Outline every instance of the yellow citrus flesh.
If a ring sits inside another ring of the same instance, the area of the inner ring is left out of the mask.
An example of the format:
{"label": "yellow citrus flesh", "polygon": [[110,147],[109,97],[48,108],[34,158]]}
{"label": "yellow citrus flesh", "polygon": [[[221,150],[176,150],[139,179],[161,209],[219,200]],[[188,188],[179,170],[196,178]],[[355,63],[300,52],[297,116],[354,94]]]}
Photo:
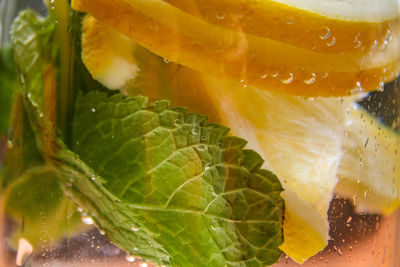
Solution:
{"label": "yellow citrus flesh", "polygon": [[[368,198],[356,202],[357,207],[365,210],[382,212],[386,214],[397,208],[399,203],[399,179],[400,162],[396,150],[399,146],[398,135],[385,129],[368,115],[360,110],[353,110],[353,103],[357,97],[331,98],[318,97],[313,99],[282,95],[221,79],[166,61],[131,41],[125,48],[127,52],[135,45],[133,58],[137,65],[138,71],[120,89],[128,95],[144,94],[154,100],[167,98],[177,105],[189,106],[189,111],[210,115],[212,121],[223,123],[231,128],[233,134],[245,138],[249,141],[248,146],[260,153],[265,160],[264,167],[274,172],[280,179],[285,189],[283,195],[286,205],[284,227],[284,243],[281,249],[297,262],[302,263],[321,250],[327,245],[329,228],[327,218],[327,212],[334,190],[347,197],[361,196],[361,192],[368,191]],[[103,36],[104,40],[93,38],[91,45],[89,38],[84,44],[100,52],[108,37]],[[360,168],[360,154],[367,166],[374,164],[375,172],[369,168]],[[117,66],[109,67],[108,76],[121,71]],[[84,34],[94,25],[84,20]],[[366,138],[370,138],[369,145],[365,147]],[[102,66],[102,62],[87,68]],[[374,152],[377,146],[385,149]],[[89,57],[96,55],[91,53],[82,55]],[[373,139],[380,135],[390,137]],[[389,191],[391,185],[395,185],[394,191]],[[112,66],[105,58],[105,65]],[[96,22],[100,27],[104,22]],[[84,46],[82,51],[87,51]]]}
{"label": "yellow citrus flesh", "polygon": [[[85,16],[85,17],[82,23],[83,27],[82,44],[82,60],[90,72],[94,79],[98,80],[110,89],[118,89],[128,82],[128,80],[133,78],[138,70],[135,60],[133,56],[135,45],[126,37],[90,16]],[[114,68],[119,68],[119,72],[114,72]]]}
{"label": "yellow citrus flesh", "polygon": [[[314,50],[302,45],[297,42],[250,34],[240,29],[234,29],[211,23],[160,0],[73,0],[72,5],[75,9],[89,13],[101,20],[106,22],[120,32],[156,54],[167,59],[205,73],[210,73],[218,77],[244,83],[259,88],[286,94],[305,96],[339,96],[348,95],[361,90],[368,91],[375,90],[382,81],[387,81],[396,77],[400,68],[399,32],[396,27],[397,18],[393,18],[388,22],[382,22],[382,27],[392,27],[393,32],[375,49],[369,48],[364,51],[342,50],[329,52],[322,50]],[[306,15],[304,19],[318,15],[291,7],[292,11]],[[336,41],[327,42],[329,48],[336,46]],[[352,28],[344,22],[342,29]],[[265,5],[270,2],[265,0]],[[343,35],[349,34],[344,31]]]}
{"label": "yellow citrus flesh", "polygon": [[353,199],[359,211],[374,212],[388,215],[400,207],[400,136],[392,129],[384,125],[360,107],[352,113],[352,124],[346,136],[344,147],[344,155],[339,168],[338,175],[340,178],[340,182],[337,187],[336,191],[340,194]]}

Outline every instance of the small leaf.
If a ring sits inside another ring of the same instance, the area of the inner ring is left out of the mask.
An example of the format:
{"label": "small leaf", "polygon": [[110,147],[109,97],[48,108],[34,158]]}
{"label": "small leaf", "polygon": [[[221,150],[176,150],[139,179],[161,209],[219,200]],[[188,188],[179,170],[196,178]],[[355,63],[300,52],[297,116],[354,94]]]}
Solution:
{"label": "small leaf", "polygon": [[128,252],[151,260],[157,263],[175,266],[263,266],[275,263],[282,252],[278,248],[282,241],[283,200],[280,196],[282,188],[276,176],[260,168],[263,159],[253,151],[243,150],[246,142],[240,138],[226,136],[227,128],[214,124],[204,124],[205,117],[195,114],[187,114],[183,108],[170,108],[168,102],[160,101],[148,104],[145,97],[125,98],[119,94],[107,98],[105,93],[93,92],[78,98],[74,123],[74,150],[89,168],[69,152],[61,150],[56,157],[63,162],[63,182],[67,182],[69,177],[74,177],[71,187],[63,186],[74,200],[87,209],[97,224],[108,233],[110,239]]}

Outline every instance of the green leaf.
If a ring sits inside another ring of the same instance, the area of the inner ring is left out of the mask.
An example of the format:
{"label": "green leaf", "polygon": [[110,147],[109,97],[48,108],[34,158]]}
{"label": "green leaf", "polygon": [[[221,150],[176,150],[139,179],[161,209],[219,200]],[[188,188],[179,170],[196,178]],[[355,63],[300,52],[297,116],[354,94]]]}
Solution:
{"label": "green leaf", "polygon": [[14,21],[11,28],[11,41],[14,51],[15,64],[18,70],[22,85],[32,102],[41,108],[43,104],[44,86],[44,79],[43,74],[46,61],[54,57],[54,55],[56,48],[51,41],[53,37],[54,29],[54,20],[50,17],[45,18],[38,15],[32,10],[23,10]]}
{"label": "green leaf", "polygon": [[77,99],[73,133],[75,144],[72,149],[79,155],[80,160],[65,149],[60,150],[57,155],[59,169],[63,170],[62,179],[65,189],[77,203],[86,208],[88,212],[113,241],[131,254],[138,255],[157,263],[175,266],[263,266],[274,263],[279,259],[281,252],[278,247],[282,242],[282,226],[284,203],[280,195],[282,188],[276,176],[260,167],[264,161],[253,151],[243,149],[246,142],[240,138],[226,136],[227,128],[213,124],[204,124],[206,117],[195,114],[187,114],[183,108],[171,108],[168,102],[162,100],[148,105],[146,97],[125,98],[119,94],[107,98],[106,93],[92,92]]}
{"label": "green leaf", "polygon": [[28,116],[23,103],[21,94],[17,94],[13,106],[12,124],[11,127],[13,133],[12,142],[8,147],[5,163],[5,169],[2,181],[1,204],[4,205],[6,215],[14,221],[15,228],[10,237],[12,246],[16,247],[18,239],[23,236],[26,239],[35,247],[43,245],[50,245],[65,237],[68,232],[76,231],[79,225],[80,218],[79,213],[75,211],[73,204],[69,199],[65,197],[59,185],[57,176],[58,172],[52,167],[47,165],[37,146],[35,133],[31,127]]}
{"label": "green leaf", "polygon": [[18,82],[17,75],[14,68],[14,63],[12,57],[12,51],[10,47],[0,50],[0,136],[4,136],[8,130],[8,126],[11,107],[12,99],[12,95],[14,91],[18,88]]}

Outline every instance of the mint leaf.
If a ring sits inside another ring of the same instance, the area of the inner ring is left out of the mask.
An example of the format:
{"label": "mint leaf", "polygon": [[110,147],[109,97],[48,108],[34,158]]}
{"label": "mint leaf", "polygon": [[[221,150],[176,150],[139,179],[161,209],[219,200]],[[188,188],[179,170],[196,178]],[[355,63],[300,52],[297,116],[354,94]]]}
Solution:
{"label": "mint leaf", "polygon": [[38,15],[32,10],[23,10],[14,21],[11,28],[11,41],[14,52],[15,63],[18,70],[22,85],[32,102],[40,107],[43,105],[44,85],[44,74],[46,61],[50,61],[56,51],[56,48],[51,41],[53,37],[54,29],[54,21],[49,17],[45,18]]}
{"label": "mint leaf", "polygon": [[5,209],[5,213],[13,220],[18,230],[13,231],[11,238],[11,244],[15,246],[19,237],[23,237],[31,242],[32,246],[39,246],[45,243],[49,245],[57,241],[66,234],[67,229],[75,229],[79,219],[78,214],[72,210],[72,202],[65,198],[58,183],[57,177],[57,173],[52,167],[47,165],[36,144],[36,137],[31,127],[28,116],[23,103],[21,94],[17,94],[13,106],[12,121],[11,128],[13,133],[12,140],[8,147],[5,162],[5,169],[2,181],[3,192],[2,192]]}
{"label": "mint leaf", "polygon": [[8,129],[9,117],[11,108],[12,98],[13,91],[18,87],[18,82],[17,75],[14,68],[14,63],[12,57],[12,51],[10,47],[0,49],[0,136],[4,136]]}
{"label": "mint leaf", "polygon": [[[284,204],[280,195],[282,188],[276,176],[265,170],[261,170],[262,159],[253,151],[243,149],[246,142],[240,138],[226,136],[227,128],[213,124],[204,124],[206,117],[195,114],[187,114],[183,108],[170,108],[168,102],[160,101],[148,104],[145,97],[125,98],[119,94],[108,98],[105,93],[93,92],[77,99],[73,133],[75,144],[72,149],[79,155],[80,161],[66,150],[60,150],[56,157],[63,172],[65,190],[92,215],[97,224],[106,231],[111,240],[130,253],[149,259],[157,263],[175,266],[263,266],[276,263],[281,253],[278,247],[282,242],[282,225]],[[90,169],[81,162],[86,162]]]}
{"label": "mint leaf", "polygon": [[24,237],[35,247],[43,245],[50,245],[58,241],[69,232],[73,232],[78,228],[80,220],[80,215],[75,210],[72,201],[65,197],[61,189],[57,179],[58,171],[51,166],[47,165],[42,155],[37,146],[35,133],[31,127],[28,116],[23,103],[23,98],[21,94],[17,94],[14,101],[11,128],[13,133],[12,140],[8,147],[5,162],[5,169],[1,181],[1,189],[2,203],[5,208],[5,214],[14,221],[15,231],[11,231],[10,244],[15,247],[19,238]]}

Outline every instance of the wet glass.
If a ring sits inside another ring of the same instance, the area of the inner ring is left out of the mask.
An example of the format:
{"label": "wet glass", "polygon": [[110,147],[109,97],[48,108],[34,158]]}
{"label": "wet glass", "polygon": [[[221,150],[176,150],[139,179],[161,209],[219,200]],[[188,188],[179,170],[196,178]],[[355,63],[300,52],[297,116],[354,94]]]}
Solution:
{"label": "wet glass", "polygon": [[[81,222],[78,229],[65,228],[58,240],[53,240],[50,232],[55,229],[47,229],[47,224],[37,226],[43,235],[34,247],[24,239],[12,240],[15,232],[24,237],[24,216],[16,217],[8,214],[3,202],[0,211],[0,266],[86,266],[154,266],[138,257],[132,256],[112,243],[100,228],[96,227],[92,218],[81,208],[77,206],[67,199],[67,213],[62,213],[58,219],[68,225],[78,217]],[[356,210],[358,199],[364,198],[368,202],[367,190],[364,196],[343,194],[336,190],[328,209],[329,233],[330,239],[325,249],[310,258],[302,265],[297,263],[283,253],[278,263],[272,266],[378,266],[397,267],[400,263],[400,210],[383,215],[378,212]],[[382,73],[360,73],[360,82],[356,82],[352,88],[346,88],[349,94],[360,94],[360,104],[398,134],[400,130],[400,78],[390,77],[395,74],[385,74],[386,70]],[[254,74],[253,67],[247,65],[238,71],[228,71],[229,67],[221,64],[222,74],[218,73],[217,77],[226,76],[241,88],[264,86],[265,80],[272,79],[268,86],[289,86],[299,83],[303,86],[311,86],[323,79],[329,91],[341,85],[330,79],[336,72],[335,66],[326,66],[332,70],[326,73],[308,72],[299,67],[294,71],[289,71],[285,59],[277,57],[277,69]],[[346,46],[335,48],[341,44],[340,33],[335,37],[335,30],[321,24],[319,28],[300,33],[298,40],[288,38],[273,30],[269,34],[278,40],[282,38],[291,45],[297,43],[305,49],[324,51],[330,48],[340,50],[335,52],[338,57],[344,56],[340,49],[346,50]],[[42,0],[0,0],[1,21],[0,28],[0,46],[3,50],[10,45],[9,30],[14,19],[20,11],[30,8],[45,16],[49,13]],[[250,38],[263,33],[251,28],[252,13],[235,14],[223,13],[219,10],[197,7],[197,11],[204,16],[214,12],[216,17],[207,22],[228,27],[239,32],[251,31]],[[209,92],[206,94],[199,92],[193,95],[188,95],[168,89],[160,92],[156,89],[145,92],[134,89],[126,94],[142,93],[154,101],[164,97],[179,105],[189,106],[196,98],[202,99],[213,95]],[[6,167],[3,163],[7,150],[12,144],[13,129],[11,128],[0,137],[0,170],[4,172]],[[264,26],[266,28],[289,29],[301,21],[303,16],[295,14]],[[372,41],[375,35],[388,34],[384,44],[376,44],[380,46],[397,42],[398,34],[394,34],[399,26],[394,23],[391,36],[389,29],[377,27],[376,31],[365,34]],[[237,54],[252,52],[251,42],[245,36],[236,44],[231,44],[228,35],[225,40],[229,46],[234,46],[229,55],[233,57]],[[212,119],[219,119],[218,112],[206,105],[197,105],[195,112],[206,113]],[[373,49],[374,42],[363,48],[356,31],[351,49]],[[232,99],[243,97],[242,91],[231,91],[228,96]],[[313,32],[317,35],[315,47],[304,48],[309,43],[313,43],[310,36]],[[9,106],[10,99],[0,95],[0,106]],[[248,135],[248,131],[243,130],[241,137],[248,140],[256,137]],[[253,58],[259,55],[246,55],[246,62],[253,65]],[[364,92],[372,83],[376,87],[374,92]],[[393,190],[398,190],[399,181],[393,181]],[[306,94],[305,98],[312,103],[315,97]],[[399,4],[394,2],[392,8],[400,12]],[[1,201],[6,198],[6,190],[2,189]],[[199,70],[201,66],[194,64],[189,67]],[[175,60],[165,58],[165,65]],[[225,60],[216,59],[216,66]],[[374,168],[374,162],[369,162],[369,167]],[[360,168],[364,163],[360,155]],[[67,26],[69,33],[75,29]],[[393,64],[400,64],[398,57]],[[311,120],[307,127],[314,127]],[[366,138],[365,149],[370,141]],[[286,89],[277,89],[278,94]],[[251,104],[244,109],[253,109]],[[61,2],[64,0],[52,0],[51,2]],[[177,23],[178,31],[182,24]],[[222,22],[229,19],[230,24]],[[393,161],[400,157],[387,159]],[[220,57],[227,57],[222,52]],[[399,166],[395,161],[392,166]],[[271,47],[277,44],[270,42]],[[235,135],[241,131],[236,129]],[[2,58],[8,56],[3,53]],[[218,93],[227,93],[222,90]]]}

